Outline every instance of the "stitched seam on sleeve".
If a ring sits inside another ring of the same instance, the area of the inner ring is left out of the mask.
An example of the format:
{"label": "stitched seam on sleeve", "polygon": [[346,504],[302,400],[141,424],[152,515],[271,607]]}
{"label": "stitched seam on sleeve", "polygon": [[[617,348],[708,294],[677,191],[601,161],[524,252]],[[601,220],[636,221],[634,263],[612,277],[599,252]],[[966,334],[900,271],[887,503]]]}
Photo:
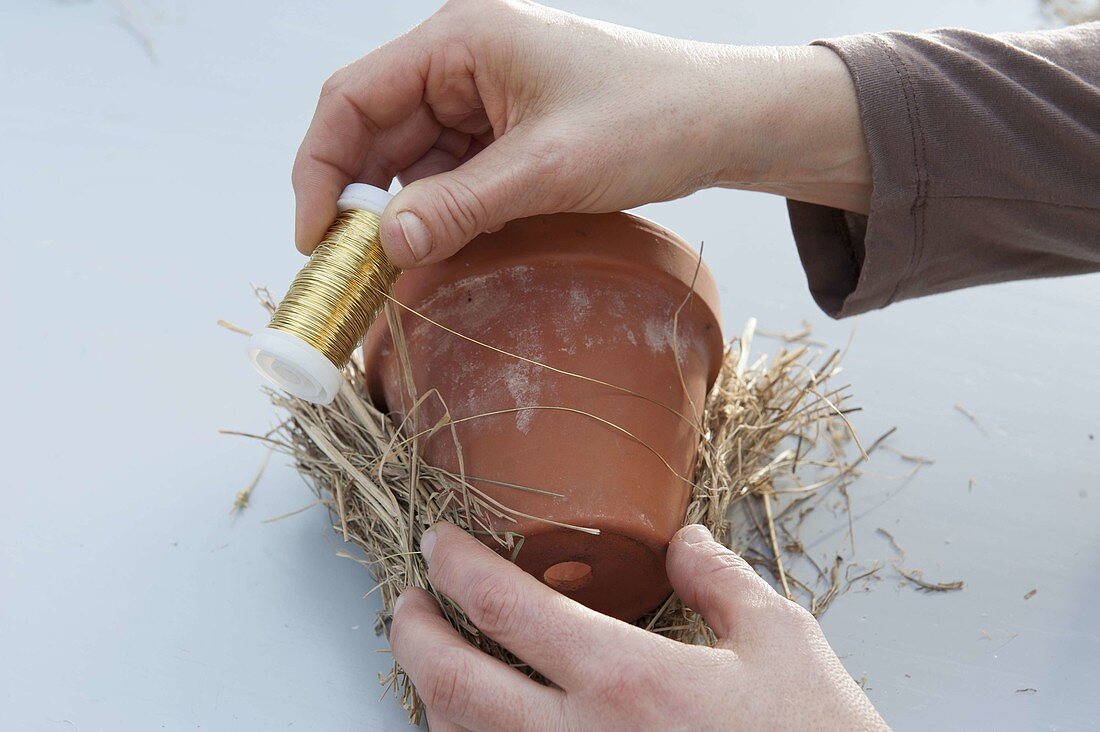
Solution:
{"label": "stitched seam on sleeve", "polygon": [[1032,204],[1086,211],[1087,212],[1100,211],[1100,205],[1093,206],[1081,204],[1074,204],[1032,197],[1003,196],[980,194],[939,194],[927,196],[929,200],[935,200],[978,199],[1021,204]]}
{"label": "stitched seam on sleeve", "polygon": [[909,70],[904,61],[884,38],[872,33],[871,38],[885,53],[901,83],[909,123],[916,178],[916,192],[910,208],[910,216],[913,221],[913,238],[908,266],[905,272],[900,274],[890,295],[883,306],[893,303],[897,297],[903,283],[908,282],[923,253],[924,221],[925,202],[927,194],[927,184],[925,160],[925,141],[916,106],[915,93]]}
{"label": "stitched seam on sleeve", "polygon": [[837,210],[833,218],[837,233],[842,243],[848,258],[852,274],[853,292],[858,288],[860,271],[851,237],[851,233],[846,220],[845,215],[842,211]]}

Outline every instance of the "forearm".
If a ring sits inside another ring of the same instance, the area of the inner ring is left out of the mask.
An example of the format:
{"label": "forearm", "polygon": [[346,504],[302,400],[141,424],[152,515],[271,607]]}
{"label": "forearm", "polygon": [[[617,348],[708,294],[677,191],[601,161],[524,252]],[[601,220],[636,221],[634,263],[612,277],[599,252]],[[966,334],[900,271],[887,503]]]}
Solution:
{"label": "forearm", "polygon": [[710,69],[718,92],[714,95],[719,113],[715,118],[716,156],[726,162],[713,185],[771,193],[792,199],[867,214],[871,196],[871,169],[860,120],[854,85],[844,62],[829,49],[811,46],[730,48],[723,64]]}

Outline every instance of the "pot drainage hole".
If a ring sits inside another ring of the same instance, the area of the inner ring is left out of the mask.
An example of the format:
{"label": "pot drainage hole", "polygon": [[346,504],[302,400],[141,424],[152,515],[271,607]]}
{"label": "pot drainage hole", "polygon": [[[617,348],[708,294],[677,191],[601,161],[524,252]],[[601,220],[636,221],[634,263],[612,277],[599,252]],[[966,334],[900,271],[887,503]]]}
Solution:
{"label": "pot drainage hole", "polygon": [[557,590],[565,592],[579,590],[588,584],[592,578],[592,571],[591,566],[583,562],[565,561],[553,565],[544,571],[543,578],[545,583]]}

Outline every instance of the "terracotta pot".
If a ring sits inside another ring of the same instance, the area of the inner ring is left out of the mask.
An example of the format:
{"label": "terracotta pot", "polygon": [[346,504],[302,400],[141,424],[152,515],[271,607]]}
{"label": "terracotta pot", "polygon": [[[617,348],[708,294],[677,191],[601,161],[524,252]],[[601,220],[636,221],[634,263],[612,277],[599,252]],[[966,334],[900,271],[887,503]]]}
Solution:
{"label": "terracotta pot", "polygon": [[[495,527],[524,535],[516,563],[554,588],[596,610],[629,621],[655,608],[671,593],[663,565],[668,541],[684,520],[698,444],[690,400],[699,411],[719,370],[723,351],[716,284],[705,266],[699,268],[694,296],[679,314],[677,333],[684,390],[674,357],[671,318],[690,290],[698,255],[674,234],[646,220],[619,213],[600,215],[559,214],[514,221],[499,232],[480,236],[450,260],[404,273],[395,288],[398,300],[453,330],[530,359],[615,384],[648,397],[659,405],[616,389],[555,373],[470,343],[406,312],[401,316],[417,393],[437,388],[454,419],[507,410],[456,424],[466,474],[479,489],[512,509],[558,522],[600,529],[598,537],[534,520],[499,521]],[[386,409],[403,414],[411,407],[385,318],[378,319],[363,343],[371,397]],[[457,454],[452,436],[445,429],[426,440],[422,452],[429,463],[457,472]],[[439,399],[428,399],[418,414],[419,430],[435,425],[445,412]],[[558,498],[502,485],[515,484],[560,494]],[[534,406],[565,407],[561,409],[516,409]],[[582,410],[601,418],[595,419],[567,409]],[[686,422],[659,404],[686,416]]]}

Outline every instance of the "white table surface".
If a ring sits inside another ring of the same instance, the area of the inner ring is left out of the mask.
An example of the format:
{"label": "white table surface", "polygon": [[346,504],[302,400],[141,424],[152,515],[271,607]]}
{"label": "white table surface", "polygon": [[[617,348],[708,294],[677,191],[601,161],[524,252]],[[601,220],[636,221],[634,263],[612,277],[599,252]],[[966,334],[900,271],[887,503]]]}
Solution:
{"label": "white table surface", "polygon": [[[214,326],[223,317],[253,328],[263,324],[248,282],[284,288],[302,261],[291,246],[290,164],[322,80],[333,70],[430,14],[432,2],[7,2],[0,9],[0,306],[3,317],[0,542],[0,730],[400,729],[405,715],[374,681],[389,662],[371,629],[377,607],[364,569],[334,555],[339,546],[319,508],[274,524],[260,521],[305,505],[312,497],[291,467],[274,460],[243,516],[227,515],[235,493],[251,479],[264,453],[257,444],[217,434],[219,427],[262,431],[275,420],[235,336]],[[867,439],[896,424],[895,447],[936,459],[906,484],[890,478],[908,467],[884,453],[853,489],[859,557],[868,560],[892,557],[877,527],[887,527],[932,579],[965,579],[965,591],[933,597],[885,581],[870,592],[843,595],[823,621],[828,637],[886,717],[901,729],[1086,729],[1098,724],[1100,565],[1100,390],[1098,386],[1100,277],[1006,285],[899,305],[861,319],[845,370],[863,407],[856,424]],[[1029,0],[935,0],[923,2],[562,2],[574,11],[665,33],[725,42],[790,43],[863,30],[961,25],[989,31],[1037,28],[1044,23]],[[853,323],[833,323],[818,312],[807,293],[780,199],[714,190],[643,212],[707,248],[707,257],[723,286],[725,318],[734,331],[750,315],[770,330],[793,330],[808,316],[820,337],[842,345]],[[829,551],[837,520],[823,515],[817,552]],[[953,408],[958,403],[980,416],[988,437]]]}

